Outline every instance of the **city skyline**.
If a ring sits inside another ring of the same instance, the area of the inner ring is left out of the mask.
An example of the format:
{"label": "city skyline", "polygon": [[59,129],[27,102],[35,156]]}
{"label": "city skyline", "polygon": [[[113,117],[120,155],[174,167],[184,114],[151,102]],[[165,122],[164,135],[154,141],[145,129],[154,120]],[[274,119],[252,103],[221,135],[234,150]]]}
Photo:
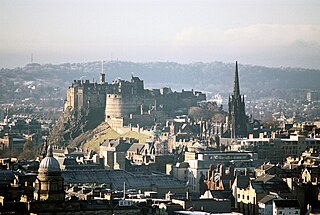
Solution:
{"label": "city skyline", "polygon": [[23,66],[31,61],[31,54],[35,62],[47,63],[82,62],[100,60],[118,60],[143,62],[152,61],[174,61],[184,63],[200,61],[207,62],[216,61],[233,62],[238,59],[241,63],[276,67],[280,66],[291,67],[320,68],[320,64],[317,59],[320,55],[320,20],[317,12],[320,8],[320,3],[313,1],[304,2],[296,0],[292,1],[241,1],[230,0],[226,1],[149,1],[145,0],[131,1],[126,0],[116,1],[41,1],[36,0],[26,1],[5,1],[0,2],[1,25],[0,38],[2,45],[0,49],[0,67],[10,67]]}

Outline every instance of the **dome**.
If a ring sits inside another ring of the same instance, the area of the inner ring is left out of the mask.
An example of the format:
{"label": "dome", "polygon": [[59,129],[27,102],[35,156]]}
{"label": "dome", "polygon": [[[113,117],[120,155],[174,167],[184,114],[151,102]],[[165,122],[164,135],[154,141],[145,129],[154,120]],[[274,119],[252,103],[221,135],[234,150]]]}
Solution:
{"label": "dome", "polygon": [[59,162],[53,157],[52,148],[50,144],[47,151],[47,154],[45,158],[40,162],[39,168],[39,172],[60,172],[60,167]]}

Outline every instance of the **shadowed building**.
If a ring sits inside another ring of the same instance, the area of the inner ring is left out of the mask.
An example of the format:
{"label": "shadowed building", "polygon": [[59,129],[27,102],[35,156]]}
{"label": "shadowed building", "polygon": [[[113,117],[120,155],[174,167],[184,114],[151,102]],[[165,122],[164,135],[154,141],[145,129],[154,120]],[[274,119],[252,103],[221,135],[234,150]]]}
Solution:
{"label": "shadowed building", "polygon": [[247,117],[245,113],[245,109],[244,96],[240,94],[240,90],[238,72],[238,65],[236,61],[234,84],[233,95],[230,96],[228,105],[229,105],[228,125],[230,130],[231,138],[246,137],[247,135]]}
{"label": "shadowed building", "polygon": [[49,145],[46,156],[41,162],[39,166],[39,173],[37,179],[35,183],[35,187],[34,196],[35,200],[40,201],[53,201],[51,200],[58,201],[64,201],[65,197],[64,186],[64,180],[62,176],[61,177],[61,172],[60,167],[58,162],[53,156],[52,150],[52,146],[50,145]]}

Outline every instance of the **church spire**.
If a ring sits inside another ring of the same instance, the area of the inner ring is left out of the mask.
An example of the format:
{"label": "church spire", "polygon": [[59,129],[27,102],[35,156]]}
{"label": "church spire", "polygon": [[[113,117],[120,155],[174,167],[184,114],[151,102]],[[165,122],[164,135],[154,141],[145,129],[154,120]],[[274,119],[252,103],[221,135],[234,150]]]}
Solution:
{"label": "church spire", "polygon": [[239,82],[238,71],[238,64],[236,60],[235,74],[234,81],[234,88],[233,93],[235,97],[239,96],[240,94]]}

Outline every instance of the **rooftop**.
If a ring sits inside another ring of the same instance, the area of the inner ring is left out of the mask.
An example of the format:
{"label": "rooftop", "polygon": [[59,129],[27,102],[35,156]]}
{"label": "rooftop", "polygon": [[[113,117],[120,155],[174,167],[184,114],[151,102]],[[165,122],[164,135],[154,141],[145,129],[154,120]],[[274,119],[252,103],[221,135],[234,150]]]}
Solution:
{"label": "rooftop", "polygon": [[298,200],[294,199],[286,199],[284,200],[274,200],[274,205],[275,203],[276,207],[289,207],[300,208],[300,204],[299,204]]}
{"label": "rooftop", "polygon": [[182,182],[177,180],[170,176],[166,175],[135,175],[128,172],[124,170],[69,170],[61,172],[66,184],[91,183],[99,183],[112,184],[112,189],[123,189],[124,182],[127,189],[147,189],[152,187],[165,188],[184,188],[185,184]]}

